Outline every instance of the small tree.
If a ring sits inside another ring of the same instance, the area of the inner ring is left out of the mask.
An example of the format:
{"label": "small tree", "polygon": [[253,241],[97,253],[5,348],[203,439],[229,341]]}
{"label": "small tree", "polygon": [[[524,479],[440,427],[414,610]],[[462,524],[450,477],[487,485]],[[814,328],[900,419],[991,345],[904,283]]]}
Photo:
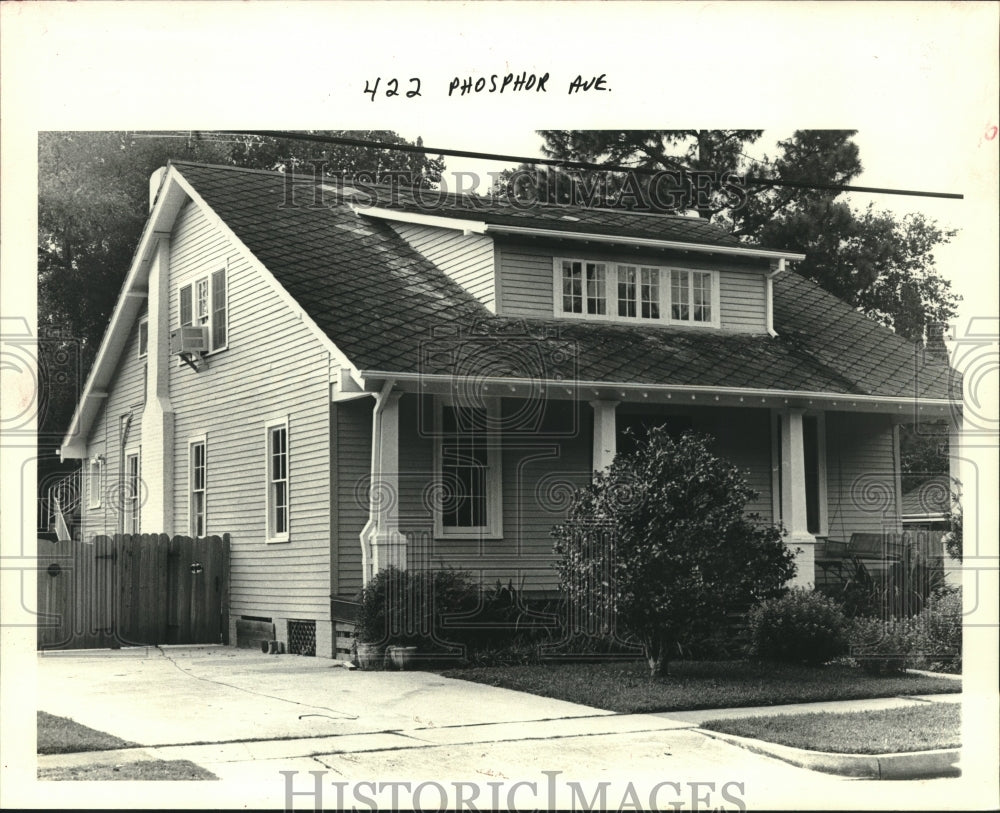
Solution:
{"label": "small tree", "polygon": [[712,454],[708,437],[688,433],[674,440],[663,427],[656,427],[631,453],[619,455],[607,471],[597,473],[591,484],[575,492],[566,523],[553,528],[561,583],[572,605],[600,627],[610,624],[642,645],[652,676],[665,675],[670,655],[691,632],[722,623],[728,611],[744,610],[761,599],[780,595],[795,571],[794,554],[783,544],[781,529],[761,523],[758,515],[745,515],[745,507],[756,495],[737,468]]}

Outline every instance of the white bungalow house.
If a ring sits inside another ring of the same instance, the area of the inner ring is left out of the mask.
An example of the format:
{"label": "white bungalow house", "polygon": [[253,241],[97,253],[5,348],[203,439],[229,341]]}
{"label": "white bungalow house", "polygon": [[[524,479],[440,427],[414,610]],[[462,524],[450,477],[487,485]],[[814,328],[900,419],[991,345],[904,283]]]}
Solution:
{"label": "white bungalow house", "polygon": [[801,255],[747,246],[703,220],[561,206],[522,208],[428,193],[427,199],[262,171],[175,162],[153,176],[149,219],[61,452],[82,462],[87,485],[82,507],[83,536],[114,533],[231,534],[231,641],[238,621],[268,620],[285,639],[290,621],[314,625],[317,655],[335,656],[335,624],[346,619],[361,586],[380,568],[453,566],[541,591],[555,588],[550,528],[565,515],[566,494],[612,460],[624,427],[661,422],[711,433],[721,453],[744,469],[760,495],[752,510],[787,527],[789,545],[800,548],[797,581],[813,583],[816,541],[902,530],[898,426],[925,417],[961,421],[960,397],[947,364],[874,322],[790,270]]}

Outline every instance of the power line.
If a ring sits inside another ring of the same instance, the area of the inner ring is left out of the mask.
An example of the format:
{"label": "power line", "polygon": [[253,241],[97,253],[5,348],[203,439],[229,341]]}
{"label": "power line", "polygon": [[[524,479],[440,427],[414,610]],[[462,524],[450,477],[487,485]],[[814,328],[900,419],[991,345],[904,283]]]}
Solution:
{"label": "power line", "polygon": [[[658,170],[571,160],[520,156],[507,154],[392,143],[346,137],[268,130],[247,130],[243,131],[225,131],[234,135],[249,135],[366,148],[382,149],[417,154],[435,153],[441,155],[485,160],[508,161],[570,169],[617,172],[628,172],[646,175],[654,175],[663,171]],[[965,196],[959,193],[936,192],[838,184],[828,184],[804,181],[782,180],[744,176],[743,181],[746,186],[776,186],[793,188],[940,198],[962,200]],[[689,170],[680,170],[686,174]]]}

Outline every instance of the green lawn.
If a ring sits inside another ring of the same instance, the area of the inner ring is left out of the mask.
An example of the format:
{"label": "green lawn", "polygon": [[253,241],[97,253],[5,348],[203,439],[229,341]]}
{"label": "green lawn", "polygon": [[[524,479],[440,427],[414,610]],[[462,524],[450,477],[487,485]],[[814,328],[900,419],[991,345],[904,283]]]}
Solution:
{"label": "green lawn", "polygon": [[191,762],[184,760],[164,761],[163,760],[128,762],[117,765],[88,765],[84,766],[44,768],[38,770],[38,779],[45,781],[106,781],[113,780],[136,781],[170,781],[213,780],[219,778],[210,772]]}
{"label": "green lawn", "polygon": [[722,719],[703,723],[703,728],[809,750],[853,754],[884,754],[960,747],[960,703],[934,703],[913,707],[846,713],[817,713]]}
{"label": "green lawn", "polygon": [[738,661],[710,662],[679,661],[670,665],[670,676],[650,680],[645,662],[596,663],[554,663],[538,665],[470,668],[444,670],[444,676],[513,689],[624,713],[638,713],[716,708],[741,707],[920,694],[961,692],[961,681],[913,675],[874,677],[847,666],[808,667]]}
{"label": "green lawn", "polygon": [[[38,779],[47,781],[68,780],[156,780],[194,780],[217,779],[214,774],[186,760],[165,761],[161,760],[125,761],[115,765],[91,764],[69,767],[57,767],[39,768]],[[94,730],[66,718],[39,711],[37,715],[37,753],[44,755],[116,750],[136,747],[136,744],[103,732]]]}
{"label": "green lawn", "polygon": [[136,744],[105,733],[88,728],[67,718],[55,716],[43,711],[37,711],[37,753],[44,754],[70,753],[92,751],[114,750],[136,746]]}

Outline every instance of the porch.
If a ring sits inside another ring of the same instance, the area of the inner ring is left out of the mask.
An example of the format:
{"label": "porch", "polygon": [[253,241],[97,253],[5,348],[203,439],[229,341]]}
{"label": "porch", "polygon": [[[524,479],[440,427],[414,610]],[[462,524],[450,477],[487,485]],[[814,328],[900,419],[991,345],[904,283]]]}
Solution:
{"label": "porch", "polygon": [[913,405],[857,396],[845,398],[816,394],[726,392],[701,388],[620,386],[514,380],[456,380],[428,376],[387,378],[367,392],[344,393],[333,402],[331,426],[335,436],[332,596],[349,603],[372,574],[389,565],[421,569],[452,567],[472,572],[486,584],[511,581],[523,590],[543,594],[556,590],[551,527],[564,519],[571,495],[632,442],[632,434],[662,423],[673,433],[690,429],[713,436],[717,453],[742,469],[759,497],[747,508],[764,522],[782,522],[788,546],[798,550],[796,584],[816,585],[816,544],[850,540],[853,534],[897,534],[902,531],[898,426],[912,415]]}

